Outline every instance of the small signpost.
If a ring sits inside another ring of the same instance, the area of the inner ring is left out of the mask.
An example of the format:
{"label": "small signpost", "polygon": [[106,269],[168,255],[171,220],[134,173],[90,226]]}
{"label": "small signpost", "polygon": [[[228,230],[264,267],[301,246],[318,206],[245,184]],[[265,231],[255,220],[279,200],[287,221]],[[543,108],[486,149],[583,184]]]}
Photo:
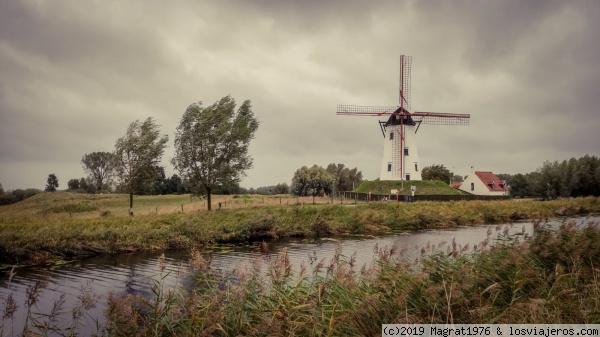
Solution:
{"label": "small signpost", "polygon": [[390,193],[391,195],[395,195],[396,196],[396,200],[398,203],[399,199],[399,191],[396,189],[391,189]]}

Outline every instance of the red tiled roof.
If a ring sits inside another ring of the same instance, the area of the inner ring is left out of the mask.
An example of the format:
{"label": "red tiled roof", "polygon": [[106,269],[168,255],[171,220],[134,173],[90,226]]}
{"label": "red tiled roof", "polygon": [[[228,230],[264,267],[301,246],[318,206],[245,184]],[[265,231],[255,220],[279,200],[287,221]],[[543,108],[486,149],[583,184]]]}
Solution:
{"label": "red tiled roof", "polygon": [[489,172],[475,171],[475,175],[487,186],[490,191],[505,191],[507,190],[504,185],[504,184],[496,175],[491,172]]}

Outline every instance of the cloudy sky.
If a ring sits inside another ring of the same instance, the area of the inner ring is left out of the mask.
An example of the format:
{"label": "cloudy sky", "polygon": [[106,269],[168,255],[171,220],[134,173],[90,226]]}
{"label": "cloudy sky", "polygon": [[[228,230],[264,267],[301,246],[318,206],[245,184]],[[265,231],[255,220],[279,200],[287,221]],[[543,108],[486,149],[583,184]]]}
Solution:
{"label": "cloudy sky", "polygon": [[585,155],[600,155],[600,2],[595,0],[483,1],[236,0],[174,1],[84,1],[0,0],[0,182],[5,189],[42,188],[49,173],[56,173],[63,189],[69,179],[85,176],[79,160],[86,153],[111,150],[133,120],[154,117],[170,139],[163,161],[168,175],[175,173],[168,160],[173,156],[173,134],[187,105],[201,100],[206,106],[229,94],[240,103],[249,98],[261,123],[250,149],[255,163],[240,185],[251,188],[290,181],[295,170],[304,165],[338,163],[361,169],[366,179],[378,178],[384,141],[375,117],[336,116],[337,104],[396,105],[398,101],[399,54],[412,55],[412,104],[413,110],[471,114],[470,126],[422,126],[417,134],[422,167],[441,163],[459,175],[469,174],[470,166],[499,173],[525,173],[536,170],[545,160],[562,160]]}

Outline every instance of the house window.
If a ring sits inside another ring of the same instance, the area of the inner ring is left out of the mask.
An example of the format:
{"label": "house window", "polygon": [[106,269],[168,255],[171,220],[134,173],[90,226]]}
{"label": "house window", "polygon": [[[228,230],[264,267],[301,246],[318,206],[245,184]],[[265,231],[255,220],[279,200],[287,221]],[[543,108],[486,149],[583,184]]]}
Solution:
{"label": "house window", "polygon": [[392,169],[392,163],[388,163],[387,166],[387,170],[389,173]]}
{"label": "house window", "polygon": [[414,163],[415,171],[418,172],[418,163],[416,162]]}
{"label": "house window", "polygon": [[404,155],[407,156],[409,155],[409,149],[408,148],[404,148]]}
{"label": "house window", "polygon": [[410,174],[406,174],[406,178],[405,176],[406,179],[404,180],[408,180],[406,181],[410,180]]}
{"label": "house window", "polygon": [[390,140],[393,140],[394,138],[394,133],[392,132],[390,132],[389,137]]}
{"label": "house window", "polygon": [[474,183],[471,183],[471,191],[474,191]]}

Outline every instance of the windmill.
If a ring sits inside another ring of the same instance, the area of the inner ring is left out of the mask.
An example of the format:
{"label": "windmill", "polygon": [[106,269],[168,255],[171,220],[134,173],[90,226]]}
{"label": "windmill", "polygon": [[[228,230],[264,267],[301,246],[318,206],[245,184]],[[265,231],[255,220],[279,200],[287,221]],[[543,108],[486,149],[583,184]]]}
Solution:
{"label": "windmill", "polygon": [[381,169],[380,180],[421,180],[421,175],[415,134],[422,124],[441,125],[469,125],[470,114],[455,114],[431,112],[411,112],[411,70],[412,56],[400,55],[400,64],[399,106],[372,106],[338,105],[337,110],[337,115],[348,115],[385,116],[388,120],[378,121],[384,138],[384,149]]}

